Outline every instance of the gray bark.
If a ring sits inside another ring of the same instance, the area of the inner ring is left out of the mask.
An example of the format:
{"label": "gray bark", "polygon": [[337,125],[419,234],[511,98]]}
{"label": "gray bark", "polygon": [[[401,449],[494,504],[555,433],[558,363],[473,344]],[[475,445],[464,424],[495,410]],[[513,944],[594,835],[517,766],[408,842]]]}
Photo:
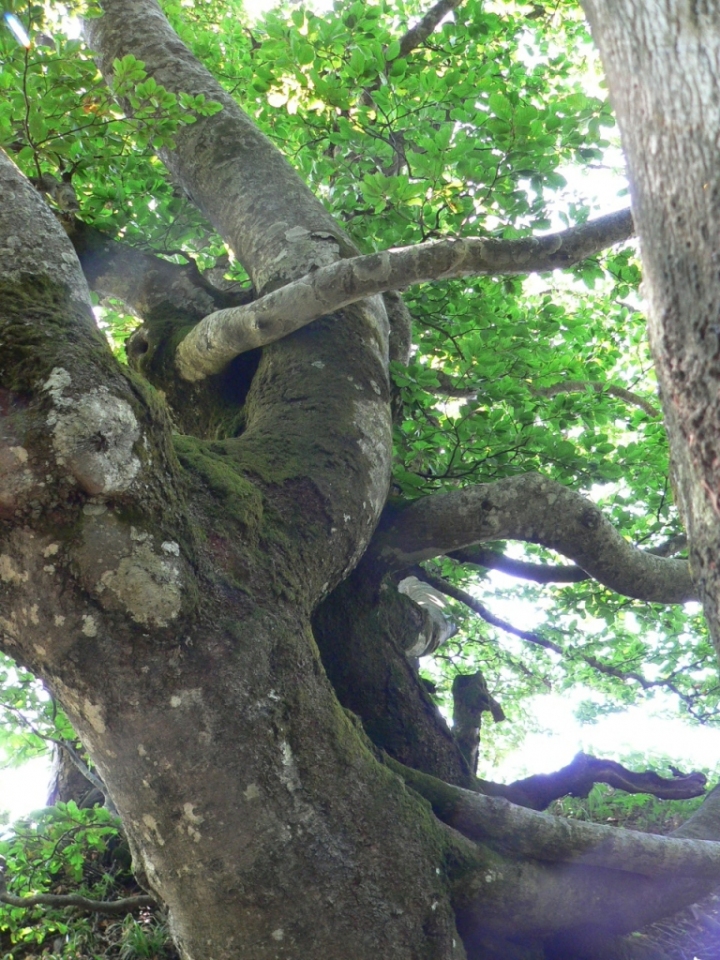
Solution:
{"label": "gray bark", "polygon": [[433,280],[483,275],[525,274],[567,267],[631,236],[633,229],[631,213],[625,209],[557,234],[514,240],[468,238],[434,241],[334,262],[319,268],[247,305],[225,309],[209,315],[186,336],[177,350],[177,366],[181,375],[190,382],[218,372],[236,356],[284,337],[323,315],[334,312],[370,296]]}
{"label": "gray bark", "polygon": [[687,561],[662,558],[639,550],[624,540],[596,506],[577,493],[540,474],[526,474],[491,483],[422,498],[396,513],[390,513],[385,524],[373,541],[372,552],[388,570],[401,570],[421,561],[462,549],[483,541],[517,539],[540,544],[563,554],[600,582],[624,595],[662,603],[681,603],[698,597]]}
{"label": "gray bark", "polygon": [[716,647],[720,641],[720,577],[717,566],[717,546],[720,533],[720,453],[717,426],[720,410],[720,326],[720,280],[718,274],[720,179],[718,141],[720,131],[720,11],[716,5],[654,0],[586,0],[585,5],[600,50],[622,135],[630,176],[633,213],[641,244],[650,337],[657,368],[674,469],[676,497],[689,530],[691,562]]}

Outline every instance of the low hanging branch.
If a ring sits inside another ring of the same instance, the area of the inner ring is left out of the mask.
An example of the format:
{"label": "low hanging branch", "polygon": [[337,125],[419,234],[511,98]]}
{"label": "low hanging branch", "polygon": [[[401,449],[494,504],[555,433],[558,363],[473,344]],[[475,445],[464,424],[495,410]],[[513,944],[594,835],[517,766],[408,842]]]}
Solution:
{"label": "low hanging branch", "polygon": [[217,311],[209,315],[188,334],[176,350],[176,365],[183,379],[194,381],[219,372],[236,356],[285,337],[321,316],[328,315],[362,299],[391,290],[399,290],[418,283],[469,276],[525,274],[568,267],[633,235],[632,212],[623,210],[555,234],[512,240],[470,238],[433,241],[337,261],[267,294],[250,304]]}
{"label": "low hanging branch", "polygon": [[123,916],[136,909],[157,906],[157,902],[151,897],[146,895],[139,895],[112,901],[93,900],[80,895],[40,894],[25,896],[16,896],[8,893],[6,888],[5,861],[0,857],[0,902],[14,907],[27,908],[38,906],[44,906],[60,908],[73,907],[89,912],[99,913],[107,915]]}
{"label": "low hanging branch", "polygon": [[[602,783],[630,794],[649,794],[663,800],[675,800],[690,799],[704,794],[707,783],[707,777],[699,771],[685,775],[679,774],[671,778],[663,778],[653,771],[634,772],[629,770],[617,762],[596,757],[580,752],[575,757],[570,764],[550,774],[537,774],[507,785],[486,784],[488,795],[500,796],[518,805],[538,811],[545,810],[554,800],[567,796],[586,798],[596,783]],[[503,786],[502,791],[496,790],[494,786]]]}

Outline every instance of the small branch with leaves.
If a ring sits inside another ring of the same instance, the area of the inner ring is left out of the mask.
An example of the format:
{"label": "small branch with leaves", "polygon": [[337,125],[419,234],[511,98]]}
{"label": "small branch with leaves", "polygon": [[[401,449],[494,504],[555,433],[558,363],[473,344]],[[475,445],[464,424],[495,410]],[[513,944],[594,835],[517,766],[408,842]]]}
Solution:
{"label": "small branch with leaves", "polygon": [[80,895],[40,894],[24,896],[15,896],[7,892],[6,866],[4,858],[0,857],[0,903],[4,903],[10,906],[27,909],[37,906],[43,906],[59,908],[74,907],[89,912],[119,916],[123,916],[133,910],[157,906],[157,902],[151,897],[147,895],[140,895],[128,897],[113,901],[103,901],[90,899]]}

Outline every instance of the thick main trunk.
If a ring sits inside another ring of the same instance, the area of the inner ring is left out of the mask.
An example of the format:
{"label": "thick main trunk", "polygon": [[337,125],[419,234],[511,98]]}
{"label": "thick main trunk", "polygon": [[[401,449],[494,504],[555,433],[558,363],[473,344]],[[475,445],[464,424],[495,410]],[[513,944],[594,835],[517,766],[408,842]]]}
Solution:
{"label": "thick main trunk", "polygon": [[[184,957],[219,960],[288,957],[369,958],[375,956],[445,958],[463,955],[446,895],[443,838],[429,811],[363,746],[352,723],[337,705],[313,651],[306,621],[290,603],[248,604],[243,596],[223,601],[216,594],[178,644],[136,643],[131,658],[122,648],[108,651],[94,672],[84,663],[82,677],[52,678],[61,690],[83,683],[93,690],[108,686],[108,667],[112,670],[113,699],[103,697],[91,719],[74,712],[72,718],[91,749],[123,820],[140,874],[154,894],[169,905],[173,933]],[[123,687],[132,692],[123,700],[116,692]]]}
{"label": "thick main trunk", "polygon": [[122,817],[138,868],[152,891],[166,902],[183,957],[207,960],[311,956],[373,960],[378,956],[443,958],[463,956],[447,889],[447,835],[422,802],[378,762],[333,696],[310,632],[308,615],[316,599],[358,558],[379,512],[387,483],[389,405],[381,356],[362,310],[346,324],[332,318],[267,352],[248,398],[248,430],[224,445],[177,437],[172,450],[170,426],[157,400],[117,365],[94,325],[81,272],[66,238],[38,195],[4,157],[0,169],[0,238],[15,237],[15,261],[0,264],[0,515],[0,634],[3,648],[47,680],[78,730]]}

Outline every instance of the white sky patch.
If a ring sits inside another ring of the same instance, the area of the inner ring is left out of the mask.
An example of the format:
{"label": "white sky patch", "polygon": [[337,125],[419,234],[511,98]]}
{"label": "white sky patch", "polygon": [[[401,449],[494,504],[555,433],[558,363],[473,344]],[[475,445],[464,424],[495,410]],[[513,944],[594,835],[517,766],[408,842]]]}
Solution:
{"label": "white sky patch", "polygon": [[672,699],[658,694],[652,702],[633,707],[623,712],[604,717],[592,724],[580,724],[573,715],[582,700],[593,694],[589,691],[578,690],[533,698],[526,704],[543,731],[529,734],[523,744],[492,769],[481,771],[479,775],[501,782],[508,782],[532,774],[553,772],[570,763],[580,750],[605,759],[621,760],[634,753],[648,756],[648,766],[652,766],[655,759],[666,758],[686,774],[697,768],[713,768],[720,764],[720,728],[694,725],[667,715],[677,708]]}
{"label": "white sky patch", "polygon": [[[0,815],[6,815],[10,823],[32,811],[44,807],[47,799],[50,777],[50,756],[36,758],[15,769],[0,769]],[[0,835],[5,831],[0,823]]]}

